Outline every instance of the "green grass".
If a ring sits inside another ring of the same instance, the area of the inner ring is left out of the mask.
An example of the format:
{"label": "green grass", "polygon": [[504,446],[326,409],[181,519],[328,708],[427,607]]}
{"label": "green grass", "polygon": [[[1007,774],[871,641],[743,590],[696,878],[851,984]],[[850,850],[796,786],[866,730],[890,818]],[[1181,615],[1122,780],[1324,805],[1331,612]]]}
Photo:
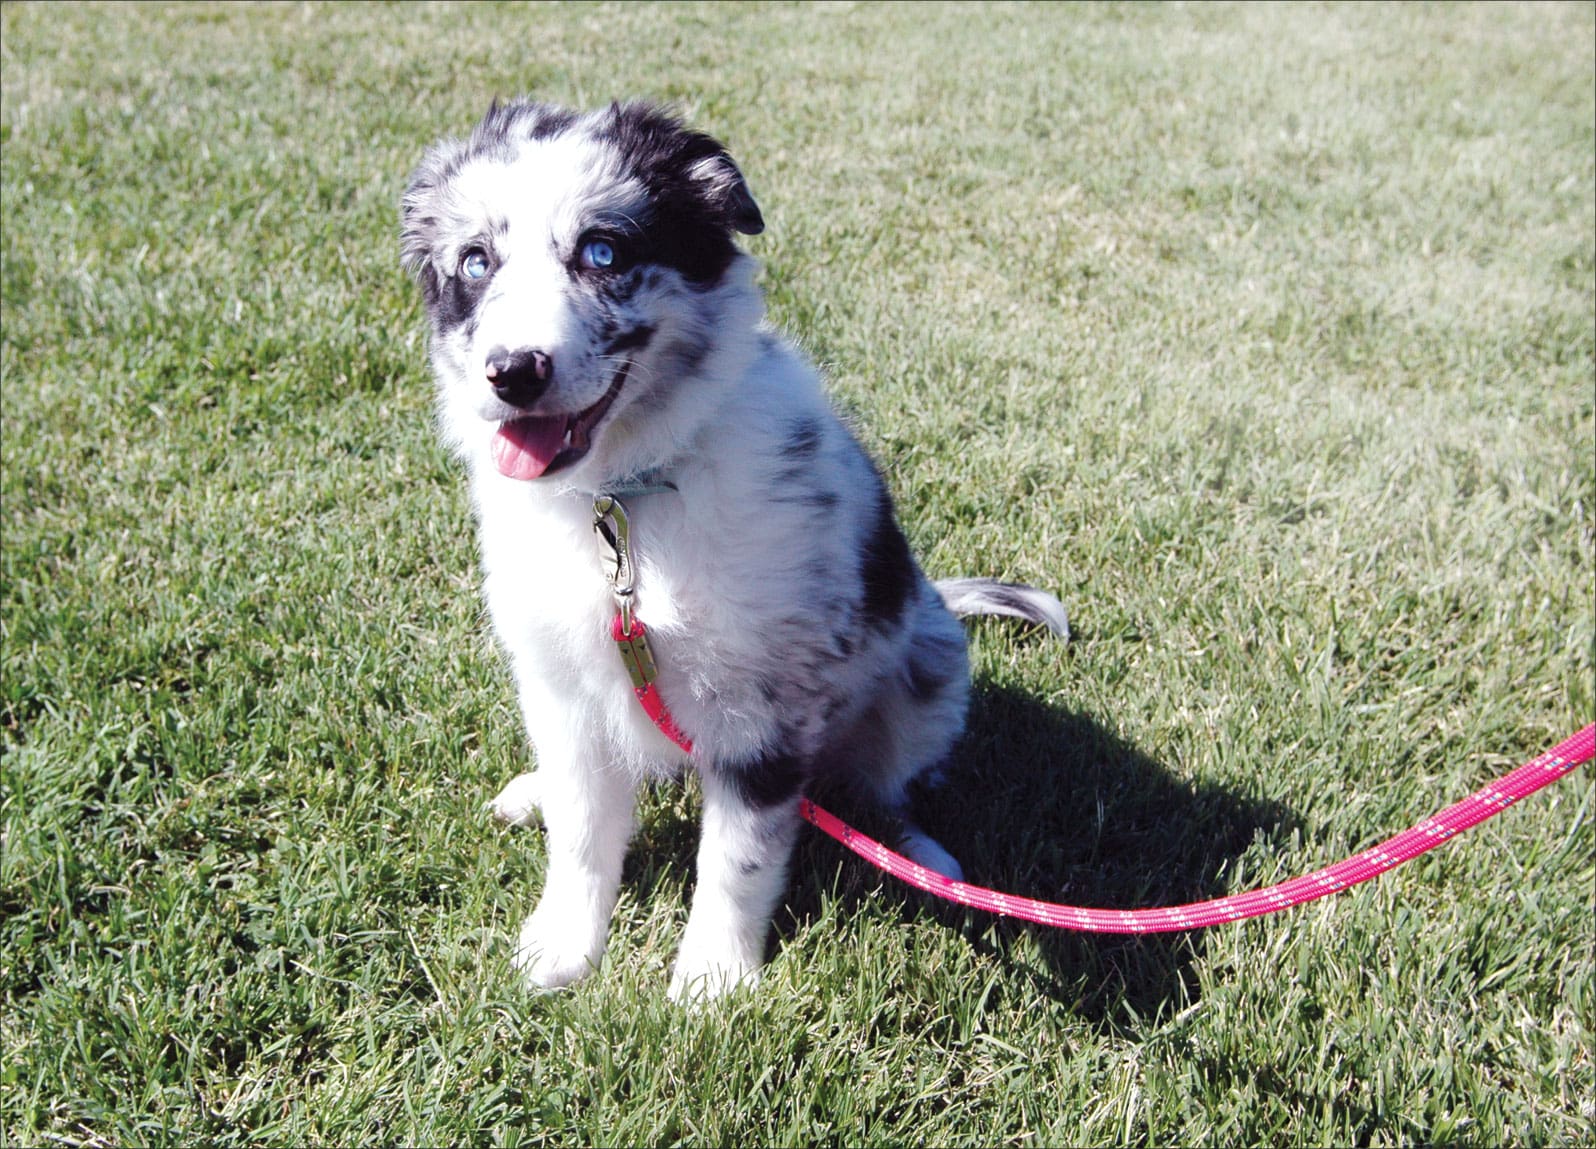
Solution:
{"label": "green grass", "polygon": [[739,156],[770,225],[755,241],[774,318],[824,363],[897,492],[912,539],[933,573],[998,573],[1058,589],[1077,628],[1068,648],[986,621],[971,628],[978,696],[956,784],[924,809],[976,879],[1036,896],[1127,906],[1234,891],[1316,868],[1410,824],[1592,719],[1596,516],[1596,19],[1590,6],[77,7],[39,4],[1,10],[3,597],[0,1132],[6,1142],[1035,1144],[1588,1143],[1596,1133],[1595,791],[1587,771],[1373,885],[1269,921],[1148,941],[1060,935],[930,903],[806,836],[759,992],[688,1014],[663,999],[691,888],[692,789],[649,794],[603,972],[569,993],[529,996],[508,969],[510,938],[542,881],[542,835],[490,825],[482,805],[527,759],[508,680],[485,636],[463,483],[433,441],[420,305],[396,264],[397,196],[427,142],[466,129],[493,96],[527,91],[583,105],[634,94],[673,100]]}

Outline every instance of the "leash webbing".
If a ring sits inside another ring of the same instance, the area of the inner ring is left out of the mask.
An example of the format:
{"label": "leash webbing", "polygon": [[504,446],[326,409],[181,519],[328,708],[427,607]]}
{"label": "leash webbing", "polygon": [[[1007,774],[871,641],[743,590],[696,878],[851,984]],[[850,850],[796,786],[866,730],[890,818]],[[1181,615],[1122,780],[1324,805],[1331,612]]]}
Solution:
{"label": "leash webbing", "polygon": [[1596,727],[1594,723],[1553,748],[1461,801],[1384,842],[1325,869],[1263,889],[1180,906],[1135,910],[1107,910],[1064,905],[1015,896],[949,879],[915,863],[857,831],[806,798],[800,801],[799,814],[819,829],[880,868],[923,891],[954,902],[1004,915],[1078,931],[1134,934],[1188,930],[1269,914],[1334,894],[1375,877],[1446,842],[1458,834],[1502,812],[1517,801],[1572,772],[1596,754]]}
{"label": "leash webbing", "polygon": [[[1183,931],[1270,914],[1334,894],[1367,881],[1438,846],[1564,776],[1596,755],[1595,723],[1479,791],[1384,842],[1327,868],[1262,889],[1179,906],[1131,910],[1107,910],[1051,903],[975,886],[935,873],[866,836],[805,797],[799,800],[800,816],[876,866],[923,891],[952,902],[1039,923],[1077,931],[1129,934]],[[637,482],[595,497],[593,523],[618,607],[611,631],[640,703],[659,731],[690,755],[694,744],[678,727],[654,684],[657,671],[642,622],[632,612],[635,570],[630,547],[629,517],[619,495],[638,496],[676,488],[657,479]]]}

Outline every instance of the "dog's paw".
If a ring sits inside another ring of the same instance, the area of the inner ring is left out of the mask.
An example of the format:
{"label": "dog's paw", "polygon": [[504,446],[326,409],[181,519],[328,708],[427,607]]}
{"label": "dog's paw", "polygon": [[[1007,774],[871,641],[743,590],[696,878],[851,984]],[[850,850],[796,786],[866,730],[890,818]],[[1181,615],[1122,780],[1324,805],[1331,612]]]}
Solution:
{"label": "dog's paw", "polygon": [[602,960],[605,947],[603,935],[595,941],[587,939],[585,930],[569,928],[567,924],[554,920],[553,916],[535,911],[523,924],[513,962],[531,987],[537,989],[554,989],[569,985],[592,973]]}
{"label": "dog's paw", "polygon": [[964,874],[960,863],[941,845],[913,823],[907,823],[903,828],[897,843],[900,852],[922,867],[954,881],[964,881]]}
{"label": "dog's paw", "polygon": [[540,781],[537,772],[525,772],[513,778],[487,806],[497,820],[514,825],[529,825],[535,823],[540,807]]}
{"label": "dog's paw", "polygon": [[674,966],[668,992],[670,1001],[690,1007],[705,1004],[721,997],[740,987],[754,988],[760,979],[761,965],[730,955],[694,954],[684,947]]}

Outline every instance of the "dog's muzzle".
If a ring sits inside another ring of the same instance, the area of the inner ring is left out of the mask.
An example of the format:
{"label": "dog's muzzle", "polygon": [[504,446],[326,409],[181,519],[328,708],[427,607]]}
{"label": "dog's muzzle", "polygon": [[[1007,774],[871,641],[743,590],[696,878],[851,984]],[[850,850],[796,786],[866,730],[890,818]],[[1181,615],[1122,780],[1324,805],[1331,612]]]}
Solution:
{"label": "dog's muzzle", "polygon": [[539,349],[513,351],[497,346],[486,355],[485,375],[496,397],[511,406],[520,409],[529,408],[542,396],[552,381],[554,367],[551,355]]}
{"label": "dog's muzzle", "polygon": [[[519,416],[500,423],[491,445],[492,457],[500,472],[510,478],[528,481],[559,471],[579,461],[591,448],[593,431],[605,416],[624,385],[631,364],[630,360],[621,366],[604,395],[594,405],[575,413]],[[548,385],[548,379],[538,381],[540,396]],[[535,373],[537,369],[534,364],[529,369]],[[552,376],[551,363],[547,373]]]}

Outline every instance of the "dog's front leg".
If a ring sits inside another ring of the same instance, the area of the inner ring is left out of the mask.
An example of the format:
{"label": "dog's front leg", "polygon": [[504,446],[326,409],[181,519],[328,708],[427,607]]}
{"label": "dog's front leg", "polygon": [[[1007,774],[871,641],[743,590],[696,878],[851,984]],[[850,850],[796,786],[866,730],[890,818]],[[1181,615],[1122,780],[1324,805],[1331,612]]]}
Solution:
{"label": "dog's front leg", "polygon": [[[789,859],[799,828],[797,784],[787,785],[787,775],[797,776],[791,765],[780,762],[757,765],[753,771],[703,770],[704,813],[694,898],[669,989],[672,1000],[703,1000],[716,997],[742,983],[756,982],[763,960],[770,919],[785,887]],[[774,779],[776,794],[765,783]]]}
{"label": "dog's front leg", "polygon": [[523,924],[514,963],[534,986],[552,988],[575,982],[596,968],[604,954],[610,919],[617,899],[625,851],[633,828],[636,784],[626,771],[612,767],[591,750],[553,759],[540,755],[536,795],[545,822],[548,859],[544,890],[536,908]]}
{"label": "dog's front leg", "polygon": [[533,771],[519,774],[503,787],[497,796],[488,804],[488,808],[497,820],[513,825],[528,826],[536,820],[541,804],[540,794],[541,780],[539,774]]}

